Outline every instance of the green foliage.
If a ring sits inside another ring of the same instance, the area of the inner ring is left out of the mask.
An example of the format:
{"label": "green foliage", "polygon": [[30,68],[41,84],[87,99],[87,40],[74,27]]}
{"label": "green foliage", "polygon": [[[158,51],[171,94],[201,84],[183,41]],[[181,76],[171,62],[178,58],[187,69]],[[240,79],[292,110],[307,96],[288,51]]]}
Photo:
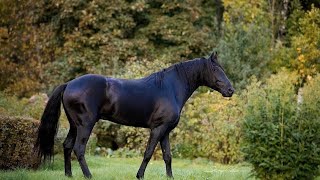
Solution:
{"label": "green foliage", "polygon": [[40,159],[34,156],[33,148],[36,138],[36,132],[39,125],[39,122],[29,118],[17,117],[0,116],[0,169],[4,169],[27,168],[37,168],[40,163]]}
{"label": "green foliage", "polygon": [[[113,76],[118,75],[128,63],[160,60],[165,64],[207,55],[212,49],[219,50],[220,58],[237,90],[243,89],[247,85],[249,77],[253,75],[260,79],[268,76],[270,71],[277,72],[283,66],[293,70],[298,69],[303,79],[319,71],[319,60],[318,44],[319,40],[318,3],[311,7],[312,1],[308,2],[296,0],[291,2],[258,0],[254,2],[246,0],[232,1],[228,0],[220,1],[191,0],[186,2],[177,0],[173,1],[118,0],[106,1],[101,0],[91,1],[86,0],[76,1],[67,1],[57,0],[39,1],[31,0],[20,2],[5,0],[0,2],[0,76],[2,80],[0,84],[0,91],[4,90],[19,97],[29,96],[40,91],[48,91],[58,84],[69,80],[86,73],[95,73]],[[282,32],[285,39],[275,39]]]}
{"label": "green foliage", "polygon": [[11,115],[22,116],[22,114],[21,112],[23,111],[24,107],[20,101],[14,96],[9,96],[2,92],[0,92],[0,113],[4,115]]}
{"label": "green foliage", "polygon": [[165,63],[164,56],[162,57],[160,57],[152,61],[145,61],[147,60],[128,62],[117,75],[118,77],[132,79],[141,78],[149,75],[155,72],[159,71],[164,68],[166,68],[171,65],[169,63]]}
{"label": "green foliage", "polygon": [[107,121],[99,121],[96,125],[94,129],[94,133],[96,134],[97,138],[97,146],[100,147],[105,147],[110,148],[114,150],[120,147],[123,147],[125,143],[125,136],[120,136],[124,134],[119,133],[120,125]]}
{"label": "green foliage", "polygon": [[278,44],[279,46],[274,49],[275,53],[274,59],[273,59],[271,64],[273,69],[278,69],[278,67],[285,67],[293,71],[297,71],[303,84],[306,80],[320,71],[319,59],[320,55],[319,45],[320,47],[320,9],[313,6],[312,5],[310,10],[304,13],[301,9],[302,7],[295,9],[288,20],[289,28],[288,32],[290,35],[288,38],[288,43],[291,46],[285,46],[279,42]]}
{"label": "green foliage", "polygon": [[[40,119],[44,110],[46,104],[49,97],[45,94],[36,94],[34,95],[29,98],[24,98],[20,99],[15,96],[11,96],[6,93],[0,91],[0,114],[10,116],[19,116],[31,118],[36,119]],[[68,121],[64,111],[62,111],[60,119],[60,123],[62,127],[64,127],[68,126]]]}
{"label": "green foliage", "polygon": [[100,0],[96,1],[68,1],[52,0],[47,5],[54,14],[44,13],[47,18],[52,19],[54,28],[56,29],[58,42],[62,45],[55,51],[56,61],[46,67],[49,69],[46,73],[47,79],[52,83],[62,82],[85,73],[97,73],[111,75],[115,76],[121,67],[128,62],[137,61],[152,61],[159,58],[165,62],[176,62],[184,58],[192,58],[204,55],[212,49],[214,29],[207,28],[213,25],[204,22],[205,19],[212,18],[213,15],[203,13],[202,10],[207,9],[205,2],[193,1],[188,2],[172,1],[104,1]]}
{"label": "green foliage", "polygon": [[260,78],[262,78],[269,74],[270,70],[269,71],[268,65],[272,58],[272,54],[270,50],[271,44],[271,36],[265,34],[270,34],[268,28],[254,25],[249,25],[247,30],[243,29],[241,25],[236,25],[237,29],[233,30],[227,31],[225,36],[221,38],[216,48],[219,53],[219,58],[220,62],[225,69],[226,73],[234,85],[235,89],[239,90],[244,89],[247,84],[249,79],[252,75],[256,75]]}
{"label": "green foliage", "polygon": [[270,27],[270,20],[267,15],[267,4],[265,0],[260,0],[253,2],[245,0],[237,1],[233,1],[225,0],[224,3],[225,8],[223,36],[219,40],[214,50],[218,52],[220,62],[225,69],[226,73],[231,81],[236,90],[241,90],[245,88],[248,83],[249,78],[254,75],[260,78],[266,77],[270,71],[268,65],[272,58],[272,54],[270,50],[272,46],[272,30]]}
{"label": "green foliage", "polygon": [[263,0],[257,0],[253,2],[246,0],[233,1],[231,0],[224,0],[225,11],[224,16],[224,20],[227,25],[236,24],[242,24],[244,28],[250,24],[257,24],[264,23],[268,22],[269,18],[266,18],[267,12],[266,10],[267,6],[267,2]]}
{"label": "green foliage", "polygon": [[6,94],[2,92],[0,92],[0,110],[1,114],[3,114],[13,116],[20,116],[29,117],[35,119],[40,119],[41,116],[43,112],[46,102],[48,99],[47,95],[43,94],[34,95],[29,99],[23,98],[25,99],[18,99],[17,97],[13,96],[9,96]]}
{"label": "green foliage", "polygon": [[320,163],[319,155],[320,151],[318,144],[320,136],[316,132],[320,131],[319,119],[315,119],[302,116],[304,110],[299,111],[297,104],[297,100],[294,86],[297,82],[298,78],[297,74],[291,73],[284,71],[272,76],[264,85],[255,80],[247,88],[245,95],[247,101],[245,109],[245,113],[243,127],[243,136],[244,142],[243,151],[245,154],[245,159],[253,165],[254,174],[258,177],[264,179],[309,179],[315,177],[318,172],[318,166]]}
{"label": "green foliage", "polygon": [[236,95],[230,100],[223,98],[219,93],[207,92],[205,93],[196,93],[187,103],[182,113],[179,124],[173,132],[172,139],[172,145],[173,155],[176,157],[186,157],[190,158],[203,157],[209,158],[217,162],[226,164],[238,162],[242,160],[242,155],[240,151],[240,120],[239,116],[242,114],[240,98]]}
{"label": "green foliage", "polygon": [[320,75],[319,73],[313,78],[311,78],[303,89],[302,92],[302,102],[299,107],[300,109],[301,117],[312,120],[312,121],[316,122],[320,120],[320,113],[319,109],[320,105]]}
{"label": "green foliage", "polygon": [[39,1],[31,0],[19,2],[5,0],[0,2],[0,59],[1,75],[0,91],[5,90],[20,97],[29,96],[39,91],[51,89],[56,85],[86,73],[95,73],[113,75],[127,62],[136,61],[152,61],[156,59],[161,59],[165,62],[176,62],[182,59],[189,59],[205,55],[214,47],[214,36],[216,29],[214,25],[214,15],[211,8],[206,1],[190,1],[186,2],[176,1],[128,1],[124,0],[118,1],[89,1],[85,0],[79,1],[63,1],[59,0]]}
{"label": "green foliage", "polygon": [[320,71],[320,59],[319,61],[320,53],[320,9],[318,8],[312,7],[312,9],[304,14],[304,16],[299,19],[298,23],[299,27],[297,30],[297,34],[293,36],[291,40],[292,48],[296,50],[294,54],[294,61],[292,62],[292,66],[299,71],[300,76],[304,78],[311,75],[312,76]]}

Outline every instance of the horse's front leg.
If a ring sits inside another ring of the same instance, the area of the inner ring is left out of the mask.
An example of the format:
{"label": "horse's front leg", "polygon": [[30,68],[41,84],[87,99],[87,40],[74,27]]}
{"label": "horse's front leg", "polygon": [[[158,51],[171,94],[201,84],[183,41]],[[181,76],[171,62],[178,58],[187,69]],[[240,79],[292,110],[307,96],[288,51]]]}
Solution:
{"label": "horse's front leg", "polygon": [[143,179],[145,170],[147,166],[147,165],[151,158],[153,154],[155,148],[160,139],[162,138],[167,129],[167,126],[165,125],[161,125],[151,130],[150,136],[148,141],[147,146],[145,151],[143,160],[139,169],[136,176],[139,179]]}
{"label": "horse's front leg", "polygon": [[165,163],[166,167],[166,173],[169,178],[173,178],[172,172],[172,168],[171,165],[172,159],[170,147],[169,137],[169,133],[165,134],[164,136],[160,141],[160,143],[163,155],[163,159]]}

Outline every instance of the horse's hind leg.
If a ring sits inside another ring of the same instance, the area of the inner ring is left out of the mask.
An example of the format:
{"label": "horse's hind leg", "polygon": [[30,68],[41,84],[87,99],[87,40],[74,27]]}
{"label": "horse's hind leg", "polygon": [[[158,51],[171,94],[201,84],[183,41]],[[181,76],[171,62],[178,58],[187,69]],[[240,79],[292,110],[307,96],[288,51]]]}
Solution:
{"label": "horse's hind leg", "polygon": [[77,126],[77,135],[75,143],[74,148],[73,148],[79,162],[81,168],[85,177],[87,178],[91,178],[92,176],[87,165],[85,158],[85,153],[86,145],[92,130],[94,126],[97,119],[96,117],[91,117],[86,113],[87,114],[82,114],[79,119],[81,123]]}
{"label": "horse's hind leg", "polygon": [[74,145],[76,137],[77,130],[75,125],[73,121],[70,117],[66,111],[66,113],[70,126],[70,128],[67,136],[63,144],[64,149],[64,153],[65,171],[65,175],[70,177],[72,176],[71,163],[71,155]]}

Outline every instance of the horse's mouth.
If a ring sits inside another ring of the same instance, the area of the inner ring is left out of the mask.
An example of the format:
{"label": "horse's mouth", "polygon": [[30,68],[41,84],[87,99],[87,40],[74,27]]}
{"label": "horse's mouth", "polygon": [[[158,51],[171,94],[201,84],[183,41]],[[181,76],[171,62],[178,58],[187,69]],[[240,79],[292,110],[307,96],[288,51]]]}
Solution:
{"label": "horse's mouth", "polygon": [[224,92],[223,94],[222,92],[222,96],[225,97],[232,97],[233,93],[228,93]]}

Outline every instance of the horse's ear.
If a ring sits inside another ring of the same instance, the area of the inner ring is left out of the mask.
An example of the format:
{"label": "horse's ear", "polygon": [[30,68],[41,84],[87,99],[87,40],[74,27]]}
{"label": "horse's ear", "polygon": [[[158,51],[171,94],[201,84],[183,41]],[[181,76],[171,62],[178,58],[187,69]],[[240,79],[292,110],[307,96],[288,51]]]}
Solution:
{"label": "horse's ear", "polygon": [[218,57],[218,53],[216,51],[212,53],[209,58],[212,62],[213,61],[217,60]]}

